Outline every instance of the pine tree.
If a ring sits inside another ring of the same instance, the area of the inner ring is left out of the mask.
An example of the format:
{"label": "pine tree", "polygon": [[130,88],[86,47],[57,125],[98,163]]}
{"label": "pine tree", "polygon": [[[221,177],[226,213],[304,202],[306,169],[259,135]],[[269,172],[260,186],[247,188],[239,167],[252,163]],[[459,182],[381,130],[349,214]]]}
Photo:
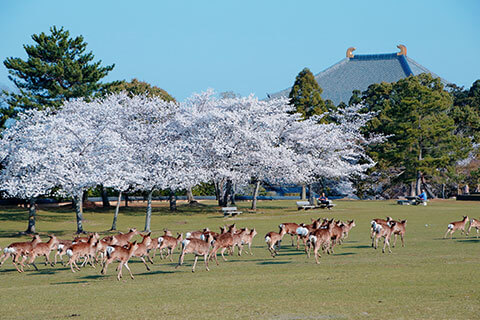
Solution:
{"label": "pine tree", "polygon": [[297,76],[291,91],[289,95],[290,103],[294,105],[298,113],[302,114],[303,118],[307,119],[314,115],[318,115],[328,111],[325,103],[321,96],[322,90],[311,72],[308,68],[304,68]]}
{"label": "pine tree", "polygon": [[43,33],[31,35],[35,45],[23,45],[28,56],[27,60],[10,57],[3,62],[10,74],[9,78],[18,89],[20,93],[3,93],[7,95],[6,100],[11,109],[41,109],[49,107],[58,107],[66,100],[82,97],[87,98],[92,97],[101,90],[104,85],[98,81],[103,78],[113,69],[114,65],[102,67],[101,61],[93,62],[94,56],[92,52],[86,52],[87,44],[82,36],[71,38],[69,31],[53,26],[50,30],[50,34]]}

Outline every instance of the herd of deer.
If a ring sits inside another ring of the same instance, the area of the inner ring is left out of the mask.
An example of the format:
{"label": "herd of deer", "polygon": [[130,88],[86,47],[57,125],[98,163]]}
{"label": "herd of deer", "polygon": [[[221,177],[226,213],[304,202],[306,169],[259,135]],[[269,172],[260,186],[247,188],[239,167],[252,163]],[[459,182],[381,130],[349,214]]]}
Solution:
{"label": "herd of deer", "polygon": [[[69,259],[65,265],[69,265],[72,272],[81,270],[77,264],[83,257],[82,266],[89,264],[94,268],[96,263],[101,263],[102,267],[101,273],[106,274],[108,265],[115,261],[119,261],[117,279],[121,279],[123,265],[128,270],[132,279],[133,275],[128,265],[129,260],[133,257],[139,257],[149,272],[150,268],[146,260],[152,264],[158,250],[163,260],[163,252],[166,251],[166,257],[172,261],[173,252],[181,243],[181,253],[176,268],[182,265],[186,254],[191,253],[195,255],[192,271],[194,273],[198,257],[203,256],[205,263],[206,270],[209,271],[208,262],[214,258],[218,266],[217,254],[219,250],[224,261],[228,261],[224,255],[226,249],[232,256],[236,246],[240,257],[244,250],[244,246],[248,246],[248,254],[253,255],[251,247],[254,238],[257,233],[254,227],[251,231],[247,228],[237,229],[235,224],[220,228],[220,233],[213,232],[206,228],[200,231],[187,232],[184,240],[182,233],[174,237],[169,230],[164,229],[164,235],[156,238],[151,238],[151,233],[142,234],[134,228],[127,233],[121,233],[100,238],[97,232],[84,237],[77,237],[72,240],[62,240],[51,234],[48,242],[41,242],[39,235],[32,235],[32,240],[25,242],[15,242],[3,249],[3,253],[0,259],[0,267],[10,256],[18,272],[24,272],[25,262],[38,270],[34,260],[40,256],[45,256],[45,264],[56,265],[58,257],[64,266],[63,256],[67,255]],[[283,236],[287,234],[291,235],[292,245],[299,249],[301,241],[309,258],[312,247],[317,265],[319,263],[320,249],[325,253],[333,253],[334,247],[341,244],[348,236],[349,232],[355,225],[354,220],[344,222],[332,219],[312,219],[311,224],[283,223],[279,225],[279,232],[270,232],[265,235],[268,250],[273,257],[277,256]],[[372,247],[377,248],[379,239],[384,238],[383,253],[387,245],[390,253],[390,238],[394,235],[394,248],[399,234],[403,245],[407,220],[395,221],[390,216],[385,219],[375,219],[371,221],[371,231]],[[461,221],[449,223],[444,238],[450,233],[451,237],[457,229],[465,233],[466,224],[471,221],[466,235],[470,233],[471,228],[475,228],[478,236],[480,227],[480,220],[470,219],[466,215]],[[143,238],[141,242],[130,242],[135,235],[139,235]],[[55,250],[54,262],[50,261],[50,252]]]}

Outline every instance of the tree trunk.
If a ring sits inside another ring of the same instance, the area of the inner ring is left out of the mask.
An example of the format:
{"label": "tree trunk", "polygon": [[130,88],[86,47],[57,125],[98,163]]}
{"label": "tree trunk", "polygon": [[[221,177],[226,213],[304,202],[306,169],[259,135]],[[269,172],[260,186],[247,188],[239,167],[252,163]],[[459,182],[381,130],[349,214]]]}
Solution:
{"label": "tree trunk", "polygon": [[187,189],[187,199],[188,203],[191,203],[196,202],[193,196],[192,189],[193,188],[189,187]]}
{"label": "tree trunk", "polygon": [[255,184],[255,186],[253,194],[252,206],[251,208],[252,210],[256,210],[258,194],[259,194],[260,182],[258,179]]}
{"label": "tree trunk", "polygon": [[415,196],[416,181],[415,183],[415,181],[411,181],[410,184],[410,196]]}
{"label": "tree trunk", "polygon": [[416,186],[416,195],[420,195],[422,192],[422,175],[420,171],[417,171]]}
{"label": "tree trunk", "polygon": [[119,191],[117,202],[115,210],[113,219],[112,226],[110,230],[110,231],[117,230],[116,227],[117,219],[118,217],[121,200],[122,195],[122,191]]}
{"label": "tree trunk", "polygon": [[223,179],[219,181],[216,181],[215,184],[215,189],[216,197],[219,206],[223,206],[223,187],[224,183]]}
{"label": "tree trunk", "polygon": [[110,205],[106,188],[102,185],[101,188],[101,194],[103,207],[106,208],[110,207]]}
{"label": "tree trunk", "polygon": [[445,185],[443,182],[442,187],[442,199],[445,199]]}
{"label": "tree trunk", "polygon": [[314,205],[314,197],[312,188],[312,184],[309,184],[308,187],[308,200],[310,204],[310,205]]}
{"label": "tree trunk", "polygon": [[129,207],[128,206],[129,197],[128,194],[126,194],[124,195],[125,203],[125,207]]}
{"label": "tree trunk", "polygon": [[176,193],[172,190],[170,190],[169,200],[170,204],[170,211],[175,211],[177,210],[177,206],[176,204],[177,198]]}
{"label": "tree trunk", "polygon": [[83,222],[83,196],[84,192],[82,191],[81,190],[80,194],[75,195],[74,198],[75,210],[76,214],[77,230],[76,234],[86,233],[83,229],[82,220]]}
{"label": "tree trunk", "polygon": [[232,186],[232,182],[231,180],[227,180],[227,184],[226,185],[224,194],[223,194],[221,206],[223,207],[227,207],[228,206],[228,202],[231,192]]}
{"label": "tree trunk", "polygon": [[301,200],[306,200],[306,185],[302,185],[301,196]]}
{"label": "tree trunk", "polygon": [[147,208],[146,215],[144,232],[150,232],[151,219],[152,211],[152,205],[151,207],[152,201],[153,189],[148,193],[147,204]]}
{"label": "tree trunk", "polygon": [[32,197],[32,198],[29,199],[29,213],[28,226],[26,231],[24,232],[27,234],[31,234],[35,233],[36,213],[36,199]]}
{"label": "tree trunk", "polygon": [[236,205],[235,199],[236,195],[236,184],[232,183],[231,190],[230,196],[231,194],[230,201],[231,205],[234,206]]}

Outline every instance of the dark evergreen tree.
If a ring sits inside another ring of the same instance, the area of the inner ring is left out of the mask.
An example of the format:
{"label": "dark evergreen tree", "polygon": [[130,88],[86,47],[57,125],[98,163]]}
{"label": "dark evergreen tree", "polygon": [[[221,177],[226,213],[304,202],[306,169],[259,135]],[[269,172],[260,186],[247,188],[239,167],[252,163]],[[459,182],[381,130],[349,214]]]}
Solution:
{"label": "dark evergreen tree", "polygon": [[4,92],[7,96],[6,100],[11,109],[41,109],[49,107],[58,107],[66,100],[83,97],[89,98],[100,92],[104,85],[99,81],[107,75],[114,67],[114,65],[102,67],[101,61],[93,62],[94,56],[92,52],[86,52],[87,44],[82,36],[71,38],[69,31],[53,26],[50,30],[50,34],[43,33],[31,35],[35,45],[23,45],[28,56],[27,60],[10,57],[5,60],[4,64],[10,74],[9,79],[13,81],[19,92]]}
{"label": "dark evergreen tree", "polygon": [[114,93],[118,92],[125,91],[131,96],[136,95],[145,94],[150,97],[155,96],[159,97],[166,101],[174,101],[175,99],[163,89],[152,85],[146,82],[140,81],[134,78],[130,82],[124,81],[117,82],[109,85],[105,88],[105,93]]}
{"label": "dark evergreen tree", "polygon": [[312,116],[321,114],[327,111],[327,108],[325,103],[321,96],[322,90],[311,72],[308,68],[304,68],[297,76],[291,91],[289,95],[290,103],[294,105],[298,113],[302,114],[304,119],[310,118]]}

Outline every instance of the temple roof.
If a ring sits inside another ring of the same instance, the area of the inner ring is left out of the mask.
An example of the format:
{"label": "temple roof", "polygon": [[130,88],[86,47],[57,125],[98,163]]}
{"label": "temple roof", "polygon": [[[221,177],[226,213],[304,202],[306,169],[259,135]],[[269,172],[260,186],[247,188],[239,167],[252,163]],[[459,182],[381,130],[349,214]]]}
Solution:
{"label": "temple roof", "polygon": [[[401,52],[397,53],[377,54],[353,54],[354,47],[347,50],[347,57],[323,71],[315,75],[315,78],[323,90],[322,97],[324,100],[331,99],[336,106],[341,102],[348,103],[353,90],[365,91],[370,84],[385,82],[389,83],[397,81],[410,75],[417,75],[421,73],[430,73],[434,78],[439,76],[406,56],[406,47],[399,45]],[[268,96],[272,97],[288,96],[292,88],[288,88]],[[444,86],[450,82],[440,78]]]}

